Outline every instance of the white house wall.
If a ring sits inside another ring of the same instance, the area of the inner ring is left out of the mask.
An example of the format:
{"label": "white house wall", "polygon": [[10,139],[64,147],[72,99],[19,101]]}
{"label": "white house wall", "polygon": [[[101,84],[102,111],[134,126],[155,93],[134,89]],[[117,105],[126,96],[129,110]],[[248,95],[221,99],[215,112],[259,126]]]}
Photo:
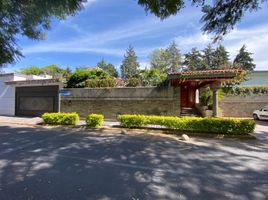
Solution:
{"label": "white house wall", "polygon": [[6,81],[10,81],[14,80],[14,76],[12,75],[8,76],[4,76],[0,77],[0,115],[15,115],[15,87],[11,86],[5,84]]}

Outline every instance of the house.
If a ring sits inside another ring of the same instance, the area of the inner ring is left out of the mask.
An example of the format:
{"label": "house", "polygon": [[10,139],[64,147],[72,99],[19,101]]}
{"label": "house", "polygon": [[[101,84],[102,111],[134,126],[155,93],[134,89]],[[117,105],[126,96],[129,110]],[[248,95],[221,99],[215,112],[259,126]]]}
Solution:
{"label": "house", "polygon": [[8,73],[6,74],[0,74],[0,115],[23,116],[38,116],[45,112],[57,112],[59,109],[59,102],[58,91],[61,85],[61,83],[54,79],[49,76],[44,76],[26,75],[15,73]]}

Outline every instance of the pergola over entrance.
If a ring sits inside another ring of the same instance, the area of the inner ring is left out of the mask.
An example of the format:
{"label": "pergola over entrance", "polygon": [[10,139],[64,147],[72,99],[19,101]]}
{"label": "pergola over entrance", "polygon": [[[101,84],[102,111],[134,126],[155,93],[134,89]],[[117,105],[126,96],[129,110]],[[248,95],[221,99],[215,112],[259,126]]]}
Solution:
{"label": "pergola over entrance", "polygon": [[168,78],[172,87],[180,87],[181,94],[180,99],[181,107],[195,107],[196,99],[196,90],[205,86],[209,86],[213,92],[213,116],[216,117],[218,116],[218,96],[217,92],[221,85],[224,83],[232,82],[233,80],[241,75],[243,71],[235,69],[230,69],[226,70],[211,70],[191,71],[175,73],[168,74]]}

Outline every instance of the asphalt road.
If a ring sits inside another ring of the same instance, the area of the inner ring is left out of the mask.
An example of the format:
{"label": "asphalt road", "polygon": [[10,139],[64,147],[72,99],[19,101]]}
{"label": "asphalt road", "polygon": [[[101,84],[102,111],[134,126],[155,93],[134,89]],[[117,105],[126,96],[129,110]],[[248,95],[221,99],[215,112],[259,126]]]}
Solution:
{"label": "asphalt road", "polygon": [[102,200],[119,199],[139,200],[148,199],[164,199],[193,200],[198,199],[207,200],[211,199],[268,200],[268,141],[265,136],[268,135],[268,122],[264,122],[258,128],[263,138],[259,140],[220,139],[197,139],[187,143],[157,136],[136,135],[104,134],[97,132],[76,132],[51,130],[43,128],[36,128],[11,125],[0,125],[0,200],[22,200],[40,199],[44,200],[61,199],[66,200],[71,199],[76,200],[85,199]]}

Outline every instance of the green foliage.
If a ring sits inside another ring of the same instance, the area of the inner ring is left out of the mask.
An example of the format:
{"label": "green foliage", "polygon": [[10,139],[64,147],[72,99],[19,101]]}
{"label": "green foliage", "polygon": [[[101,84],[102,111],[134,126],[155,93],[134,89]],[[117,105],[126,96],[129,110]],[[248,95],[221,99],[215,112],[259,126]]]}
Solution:
{"label": "green foliage", "polygon": [[101,61],[97,63],[97,67],[98,67],[109,73],[110,75],[114,77],[118,77],[118,73],[114,65],[110,63],[107,64],[104,60],[103,58]]}
{"label": "green foliage", "polygon": [[136,54],[133,47],[131,46],[130,45],[126,51],[126,55],[125,53],[124,58],[122,62],[122,65],[120,66],[121,70],[121,76],[124,78],[132,78],[133,76],[138,74],[139,68],[139,63],[138,63]]}
{"label": "green foliage", "polygon": [[75,72],[71,75],[67,82],[67,87],[70,88],[81,88],[86,86],[86,81],[89,79],[105,79],[110,78],[110,74],[107,72],[99,68],[77,68]]}
{"label": "green foliage", "polygon": [[162,83],[162,82],[166,80],[167,76],[167,74],[162,72],[158,69],[152,69],[150,70],[141,70],[139,74],[140,81],[142,86],[157,86]]}
{"label": "green foliage", "polygon": [[202,61],[202,54],[196,49],[198,48],[193,48],[192,47],[191,52],[185,54],[184,64],[188,67],[187,68],[186,70],[191,70],[189,71],[196,70],[202,70],[203,68],[202,63],[201,65]]}
{"label": "green foliage", "polygon": [[28,75],[40,75],[45,74],[53,76],[55,79],[55,77],[63,75],[65,72],[66,71],[61,68],[57,66],[59,65],[53,64],[50,65],[42,67],[32,66],[23,68],[18,72],[20,73]]}
{"label": "green foliage", "polygon": [[141,127],[147,125],[147,117],[143,115],[119,115],[118,118],[119,122],[120,120],[120,125],[123,127],[128,128]]}
{"label": "green foliage", "polygon": [[12,63],[22,56],[20,49],[17,44],[17,38],[21,35],[28,37],[28,38],[37,40],[45,38],[45,31],[50,29],[50,22],[52,18],[61,20],[69,15],[73,15],[82,8],[83,0],[61,0],[53,1],[49,0],[35,1],[21,1],[1,0],[0,5],[0,33],[0,66],[5,64]]}
{"label": "green foliage", "polygon": [[106,78],[104,79],[87,79],[85,82],[85,87],[90,88],[95,88],[110,87],[115,87],[116,85],[116,80],[113,78]]}
{"label": "green foliage", "polygon": [[40,75],[44,73],[42,69],[36,66],[29,66],[31,67],[22,68],[19,72],[26,75]]}
{"label": "green foliage", "polygon": [[181,71],[182,67],[182,60],[181,56],[180,51],[177,46],[175,42],[174,41],[165,49],[158,49],[154,50],[150,56],[149,56],[152,69],[157,69],[162,71],[163,72],[168,73],[173,72],[177,72]]}
{"label": "green foliage", "polygon": [[252,72],[255,68],[256,66],[257,65],[253,63],[253,58],[251,57],[252,53],[248,52],[245,45],[243,45],[239,51],[239,52],[236,56],[233,63],[235,69],[236,68],[242,69],[248,72]]}
{"label": "green foliage", "polygon": [[46,74],[50,75],[54,77],[57,75],[58,75],[62,74],[64,70],[59,67],[57,66],[59,65],[51,64],[53,65],[49,65],[42,68],[43,73]]}
{"label": "green foliage", "polygon": [[146,126],[147,125],[159,125],[163,126],[167,128],[173,129],[184,132],[208,133],[220,134],[241,135],[245,135],[253,132],[255,127],[255,121],[251,120],[243,119],[233,119],[211,118],[185,117],[179,118],[181,117],[161,116],[155,116],[133,115],[119,115],[118,118],[122,127],[130,128]]}
{"label": "green foliage", "polygon": [[126,87],[136,87],[141,86],[141,82],[139,78],[129,78],[127,79],[126,80]]}
{"label": "green foliage", "polygon": [[[203,106],[207,106],[212,109],[213,103],[213,94],[212,90],[208,89],[210,88],[205,88],[205,89],[201,91],[200,95],[199,99],[200,97],[200,102]],[[223,99],[224,93],[222,89],[219,89],[218,92],[218,100],[219,102]]]}
{"label": "green foliage", "polygon": [[42,116],[42,118],[45,124],[58,125],[74,125],[79,121],[79,117],[77,113],[44,113]]}
{"label": "green foliage", "polygon": [[242,86],[238,87],[234,87],[226,89],[227,88],[223,88],[224,95],[229,96],[243,96],[260,95],[267,95],[268,93],[268,86]]}
{"label": "green foliage", "polygon": [[[266,0],[262,1],[251,0],[240,2],[242,1],[229,1],[225,0],[217,1],[193,0],[195,1],[188,1],[191,5],[196,7],[198,6],[202,8],[203,15],[200,21],[204,23],[202,30],[206,33],[215,33],[215,40],[221,39],[222,36],[226,34],[233,29],[235,25],[239,22],[244,15],[248,12],[256,11],[261,8],[261,4]],[[186,0],[138,0],[138,4],[139,4],[145,8],[145,10],[153,14],[162,19],[168,18],[169,16],[178,14],[184,7],[187,2]]]}
{"label": "green foliage", "polygon": [[104,120],[104,116],[100,114],[89,114],[86,118],[86,122],[87,126],[91,127],[93,128],[102,126]]}

